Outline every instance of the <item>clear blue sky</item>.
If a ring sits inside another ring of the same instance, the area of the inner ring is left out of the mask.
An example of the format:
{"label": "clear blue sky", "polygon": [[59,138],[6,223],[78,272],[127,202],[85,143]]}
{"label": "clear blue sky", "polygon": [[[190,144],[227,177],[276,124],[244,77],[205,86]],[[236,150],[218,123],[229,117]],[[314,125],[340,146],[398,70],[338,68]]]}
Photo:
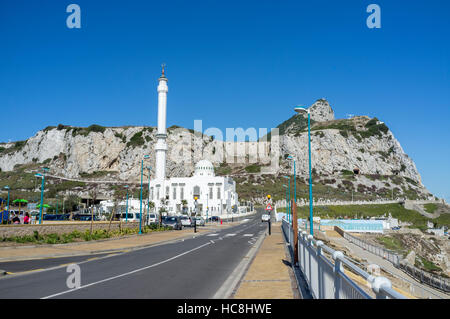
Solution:
{"label": "clear blue sky", "polygon": [[[293,115],[292,106],[298,104],[310,104],[322,96],[328,99],[338,117],[342,118],[349,114],[376,116],[386,122],[416,164],[425,184],[433,193],[450,201],[450,128],[450,2],[446,0],[408,1],[393,0],[301,1],[171,1],[111,1],[90,0],[50,1],[4,0],[0,2],[0,105],[2,117],[0,141],[25,140],[46,126],[60,124],[86,126],[94,123],[107,126],[136,125],[156,125],[156,86],[162,61],[166,63],[169,81],[168,124],[192,128],[194,119],[202,119],[204,127],[263,127],[272,128]],[[71,3],[79,3],[82,13],[82,28],[78,30],[66,28],[66,6]],[[366,6],[375,2],[381,6],[381,29],[367,29],[366,24]]]}

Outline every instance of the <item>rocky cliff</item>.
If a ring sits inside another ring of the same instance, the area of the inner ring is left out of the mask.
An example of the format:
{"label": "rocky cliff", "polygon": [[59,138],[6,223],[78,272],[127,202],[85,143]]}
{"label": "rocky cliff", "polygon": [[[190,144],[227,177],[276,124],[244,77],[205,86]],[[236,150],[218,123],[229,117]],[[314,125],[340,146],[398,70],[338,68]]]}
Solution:
{"label": "rocky cliff", "polygon": [[[2,172],[14,170],[17,165],[40,163],[51,168],[52,174],[71,178],[99,176],[109,172],[109,178],[138,181],[140,174],[140,161],[146,153],[151,157],[150,165],[154,166],[154,148],[156,129],[151,127],[103,127],[96,125],[84,128],[59,125],[55,127],[48,127],[25,141],[0,144],[0,168]],[[341,178],[357,172],[357,184],[363,184],[362,189],[371,187],[392,189],[396,186],[383,180],[383,176],[400,177],[408,182],[404,185],[397,184],[400,193],[413,189],[426,197],[430,195],[421,183],[421,179],[413,161],[405,153],[399,143],[385,124],[377,119],[364,116],[357,116],[350,119],[335,120],[332,108],[326,100],[320,99],[311,106],[311,137],[313,172],[325,179]],[[195,162],[203,158],[208,159],[216,165],[219,173],[226,174],[258,174],[262,172],[278,175],[290,172],[292,167],[286,158],[288,154],[295,158],[297,174],[305,177],[308,173],[307,124],[306,115],[298,114],[279,125],[279,141],[276,146],[273,142],[223,142],[191,130],[175,127],[168,128],[168,144],[167,171],[170,176],[188,176],[192,174]],[[346,186],[338,183],[328,183],[333,187]],[[276,155],[276,165],[267,166],[273,163]]]}

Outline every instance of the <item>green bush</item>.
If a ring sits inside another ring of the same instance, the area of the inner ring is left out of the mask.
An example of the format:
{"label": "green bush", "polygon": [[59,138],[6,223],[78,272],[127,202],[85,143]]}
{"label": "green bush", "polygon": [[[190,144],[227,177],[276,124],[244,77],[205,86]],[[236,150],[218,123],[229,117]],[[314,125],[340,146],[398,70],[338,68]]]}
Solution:
{"label": "green bush", "polygon": [[261,170],[261,166],[260,166],[256,164],[253,164],[245,167],[245,171],[249,173],[259,173]]}
{"label": "green bush", "polygon": [[145,144],[145,141],[142,135],[143,135],[142,131],[134,134],[130,140],[126,145],[126,147],[136,147],[141,146]]}

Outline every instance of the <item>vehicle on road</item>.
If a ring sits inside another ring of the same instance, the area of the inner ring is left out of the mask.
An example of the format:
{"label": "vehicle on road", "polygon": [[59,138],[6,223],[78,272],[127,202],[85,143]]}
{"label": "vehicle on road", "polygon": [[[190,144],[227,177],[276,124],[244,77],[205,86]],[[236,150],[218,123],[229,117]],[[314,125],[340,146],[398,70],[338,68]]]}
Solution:
{"label": "vehicle on road", "polygon": [[207,219],[210,221],[215,222],[218,221],[216,222],[220,221],[220,220],[219,216],[212,216]]}
{"label": "vehicle on road", "polygon": [[264,222],[268,222],[270,219],[270,215],[268,214],[263,214],[261,218],[261,221]]}
{"label": "vehicle on road", "polygon": [[181,230],[182,228],[181,218],[178,216],[167,216],[163,218],[162,222],[162,226],[170,227],[171,228],[175,230]]}
{"label": "vehicle on road", "polygon": [[205,221],[203,217],[195,217],[196,225],[199,226],[205,226]]}
{"label": "vehicle on road", "polygon": [[186,216],[182,216],[181,218],[181,222],[183,227],[193,226],[193,219],[192,221],[191,217]]}

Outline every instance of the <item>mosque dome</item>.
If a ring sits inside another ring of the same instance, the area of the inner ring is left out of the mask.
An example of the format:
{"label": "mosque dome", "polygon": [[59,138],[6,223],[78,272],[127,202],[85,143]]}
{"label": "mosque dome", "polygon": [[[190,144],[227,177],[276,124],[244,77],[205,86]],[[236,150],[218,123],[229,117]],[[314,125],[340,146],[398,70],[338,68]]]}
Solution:
{"label": "mosque dome", "polygon": [[213,165],[210,161],[206,160],[202,160],[198,162],[197,162],[195,166],[194,176],[215,176],[214,170],[214,166]]}

